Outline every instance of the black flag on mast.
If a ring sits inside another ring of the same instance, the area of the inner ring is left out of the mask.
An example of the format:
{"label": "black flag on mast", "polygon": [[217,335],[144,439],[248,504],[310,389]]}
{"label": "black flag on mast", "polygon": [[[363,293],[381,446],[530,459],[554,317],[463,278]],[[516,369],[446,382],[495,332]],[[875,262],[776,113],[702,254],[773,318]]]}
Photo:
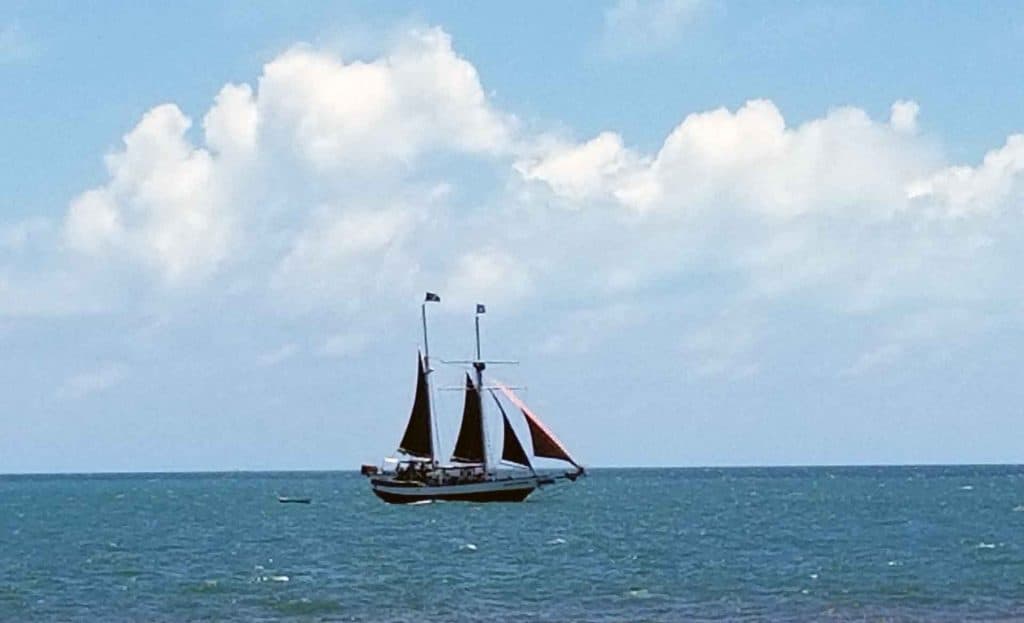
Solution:
{"label": "black flag on mast", "polygon": [[481,304],[476,304],[476,314],[482,314],[486,313],[486,310],[485,305]]}
{"label": "black flag on mast", "polygon": [[440,302],[440,297],[438,294],[431,292],[426,292],[425,298],[425,302]]}

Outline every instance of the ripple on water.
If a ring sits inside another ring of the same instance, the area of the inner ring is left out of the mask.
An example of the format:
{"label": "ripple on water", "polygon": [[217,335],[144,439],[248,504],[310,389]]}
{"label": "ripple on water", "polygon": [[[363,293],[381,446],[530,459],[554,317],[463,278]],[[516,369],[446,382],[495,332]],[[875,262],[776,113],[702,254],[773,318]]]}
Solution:
{"label": "ripple on water", "polygon": [[303,597],[298,599],[278,600],[270,601],[267,605],[282,615],[306,617],[316,615],[328,615],[341,613],[343,609],[340,603],[331,599]]}

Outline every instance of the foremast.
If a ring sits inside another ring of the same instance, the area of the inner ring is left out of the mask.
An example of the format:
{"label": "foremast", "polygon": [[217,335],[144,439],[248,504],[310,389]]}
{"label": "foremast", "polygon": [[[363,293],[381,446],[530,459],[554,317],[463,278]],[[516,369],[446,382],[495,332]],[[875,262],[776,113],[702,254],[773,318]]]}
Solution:
{"label": "foremast", "polygon": [[440,302],[440,297],[433,293],[428,292],[421,307],[424,336],[424,352],[418,355],[417,380],[415,396],[408,423],[398,448],[399,452],[415,459],[428,460],[434,468],[438,465],[438,451],[440,446],[438,428],[433,406],[433,393],[430,378],[431,369],[430,364],[426,316],[426,303],[431,302]]}
{"label": "foremast", "polygon": [[427,325],[426,309],[427,303],[434,302],[440,302],[440,296],[432,292],[426,292],[424,300],[421,304],[421,315],[423,332],[424,354],[424,364],[428,398],[431,414],[435,416],[431,418],[432,426],[433,446],[435,450],[431,458],[432,467],[436,468],[439,464],[437,456],[440,448],[440,440],[439,429],[434,409],[433,388],[431,381],[431,374],[433,370],[430,365],[429,347]]}

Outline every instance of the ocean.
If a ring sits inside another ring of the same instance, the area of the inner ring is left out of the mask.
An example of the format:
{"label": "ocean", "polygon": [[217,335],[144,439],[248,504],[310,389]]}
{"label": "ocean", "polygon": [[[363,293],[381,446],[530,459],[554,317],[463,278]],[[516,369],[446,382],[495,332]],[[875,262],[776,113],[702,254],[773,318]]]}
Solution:
{"label": "ocean", "polygon": [[[521,504],[441,503],[393,507],[374,498],[365,480],[350,472],[0,476],[0,621],[396,621],[435,622],[816,620],[855,621],[1024,620],[1024,466],[932,466],[685,469],[596,469],[575,484],[545,490]],[[314,498],[311,505],[279,504],[278,494]]]}

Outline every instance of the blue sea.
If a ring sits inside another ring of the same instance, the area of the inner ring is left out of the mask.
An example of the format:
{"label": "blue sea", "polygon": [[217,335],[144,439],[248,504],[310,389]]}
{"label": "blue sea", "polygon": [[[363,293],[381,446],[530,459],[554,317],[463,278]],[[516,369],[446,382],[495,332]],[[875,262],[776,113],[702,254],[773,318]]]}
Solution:
{"label": "blue sea", "polygon": [[[5,621],[553,621],[685,621],[756,620],[893,621],[1024,620],[1024,466],[944,467],[672,469],[598,469],[575,484],[545,490],[521,504],[441,503],[393,507],[374,498],[365,480],[350,472],[12,476],[0,477],[0,620]],[[278,494],[314,498],[311,505],[279,504]]]}

